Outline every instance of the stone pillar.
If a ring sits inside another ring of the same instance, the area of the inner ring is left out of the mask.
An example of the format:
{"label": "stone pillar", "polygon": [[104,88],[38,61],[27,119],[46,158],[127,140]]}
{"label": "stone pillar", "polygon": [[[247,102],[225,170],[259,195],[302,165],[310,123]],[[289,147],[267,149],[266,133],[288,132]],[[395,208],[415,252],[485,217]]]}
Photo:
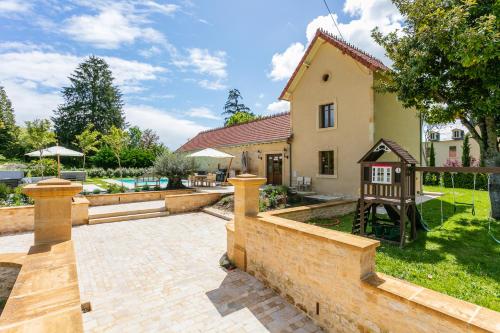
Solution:
{"label": "stone pillar", "polygon": [[82,185],[78,183],[73,183],[67,180],[54,178],[41,181],[36,184],[32,184],[24,187],[22,192],[34,199],[35,203],[34,231],[35,245],[60,242],[64,241],[71,240],[72,216],[71,218],[72,202],[72,197],[82,191]]}
{"label": "stone pillar", "polygon": [[242,270],[246,270],[246,238],[245,225],[247,217],[253,217],[257,215],[259,211],[259,187],[268,181],[264,178],[259,178],[254,175],[248,174],[243,174],[228,180],[235,188],[234,201],[234,236],[233,259],[235,265]]}

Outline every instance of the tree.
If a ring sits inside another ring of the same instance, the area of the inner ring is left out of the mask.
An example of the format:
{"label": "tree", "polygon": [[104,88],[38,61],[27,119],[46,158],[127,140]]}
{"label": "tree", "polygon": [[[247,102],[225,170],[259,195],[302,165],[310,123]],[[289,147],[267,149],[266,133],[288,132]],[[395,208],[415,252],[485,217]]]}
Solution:
{"label": "tree", "polygon": [[18,133],[18,128],[15,123],[15,117],[13,108],[11,102],[8,97],[4,88],[0,85],[0,154],[4,155],[7,157],[11,157],[15,154],[15,150],[16,140]]}
{"label": "tree", "polygon": [[53,131],[51,131],[51,122],[47,119],[36,119],[33,121],[26,121],[26,136],[24,139],[27,143],[29,145],[40,153],[39,161],[42,177],[44,173],[44,168],[42,163],[42,153],[45,148],[49,145],[56,142],[56,137]]}
{"label": "tree", "polygon": [[[239,103],[239,100],[243,99],[242,95],[238,89],[231,89],[229,91],[227,100],[224,107],[223,115],[229,115],[225,119],[225,126],[231,125],[227,123],[232,117],[231,124],[236,124],[238,120],[243,119],[247,119],[255,116],[250,110],[249,108],[242,103]],[[240,116],[236,116],[237,113]]]}
{"label": "tree", "polygon": [[257,119],[257,118],[253,113],[245,112],[237,112],[226,119],[225,126],[229,126],[248,122]]}
{"label": "tree", "polygon": [[55,115],[52,119],[55,125],[56,132],[60,141],[65,144],[70,144],[74,142],[76,135],[82,133],[88,124],[93,124],[96,131],[107,134],[111,127],[122,128],[125,126],[125,119],[123,111],[123,104],[120,91],[113,83],[114,79],[107,63],[103,59],[93,56],[91,56],[79,65],[73,74],[69,77],[70,83],[69,87],[64,87],[62,92],[65,102],[55,111]]}
{"label": "tree", "polygon": [[73,143],[80,148],[83,153],[83,169],[85,169],[86,156],[90,153],[98,151],[97,147],[99,143],[98,136],[99,138],[100,133],[94,130],[93,129],[93,125],[89,124],[81,134],[76,135],[76,142]]}
{"label": "tree", "polygon": [[470,148],[469,139],[470,134],[466,134],[464,138],[462,149],[462,166],[465,167],[469,167],[471,164]]}
{"label": "tree", "polygon": [[119,128],[114,126],[110,129],[108,134],[102,136],[104,143],[110,148],[117,159],[120,172],[120,179],[123,180],[123,174],[121,164],[121,153],[124,148],[128,145],[128,133]]}
{"label": "tree", "polygon": [[195,163],[193,158],[190,158],[182,154],[166,151],[156,158],[153,168],[154,172],[159,176],[168,177],[168,183],[167,188],[172,189],[183,188],[182,179],[188,176],[193,173],[196,167]]}
{"label": "tree", "polygon": [[146,129],[142,134],[141,139],[140,146],[146,149],[153,149],[156,147],[161,145],[159,136],[152,130],[150,129]]}
{"label": "tree", "polygon": [[137,126],[133,126],[128,129],[129,141],[129,146],[132,148],[137,148],[141,146],[141,141],[143,133],[139,127]]}
{"label": "tree", "polygon": [[[383,91],[395,92],[405,107],[413,107],[423,114],[427,120],[433,123],[452,122],[459,119],[479,145],[482,164],[494,166],[499,157],[500,115],[497,108],[500,103],[500,86],[497,81],[500,76],[499,56],[500,52],[499,27],[496,15],[499,3],[495,0],[412,0],[392,0],[405,19],[405,25],[402,32],[395,31],[385,35],[378,29],[373,30],[373,36],[378,43],[384,47],[388,56],[393,62],[393,69],[385,73],[383,80],[376,88]],[[492,188],[490,196],[494,218],[500,218],[500,173],[491,177]]]}
{"label": "tree", "polygon": [[433,142],[431,142],[430,150],[429,155],[429,166],[436,166],[435,156],[435,152]]}

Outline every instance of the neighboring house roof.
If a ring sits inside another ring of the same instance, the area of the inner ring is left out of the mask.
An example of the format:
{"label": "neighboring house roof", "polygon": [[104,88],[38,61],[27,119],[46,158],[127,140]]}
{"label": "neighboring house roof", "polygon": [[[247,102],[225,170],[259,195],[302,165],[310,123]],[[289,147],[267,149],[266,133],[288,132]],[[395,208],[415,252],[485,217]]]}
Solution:
{"label": "neighboring house roof", "polygon": [[373,162],[378,160],[386,151],[378,148],[381,144],[385,145],[391,151],[404,161],[409,164],[418,164],[417,160],[406,150],[399,145],[399,144],[394,141],[387,139],[381,138],[357,163],[366,162]]}
{"label": "neighboring house roof", "polygon": [[262,118],[242,124],[218,128],[201,132],[180,147],[177,151],[189,151],[226,146],[234,146],[246,144],[256,143],[273,142],[286,140],[291,137],[291,128],[290,113],[286,112]]}
{"label": "neighboring house roof", "polygon": [[337,48],[357,61],[368,68],[374,71],[383,71],[388,70],[388,67],[384,65],[381,61],[353,45],[342,40],[332,35],[321,29],[318,29],[314,38],[308,47],[306,51],[280,96],[279,99],[284,100],[289,100],[289,89],[296,84],[295,81],[299,81],[305,70],[309,65],[320,46],[324,44],[325,42]]}
{"label": "neighboring house roof", "polygon": [[[440,137],[439,141],[455,141],[452,136],[454,130],[456,129],[463,130],[465,134],[469,133],[468,129],[463,125],[462,125],[460,121],[456,121],[453,123],[449,123],[437,128],[433,132],[439,133]],[[427,140],[426,139],[424,134],[422,137],[423,141]],[[429,126],[424,124],[424,130],[425,132],[425,127]]]}

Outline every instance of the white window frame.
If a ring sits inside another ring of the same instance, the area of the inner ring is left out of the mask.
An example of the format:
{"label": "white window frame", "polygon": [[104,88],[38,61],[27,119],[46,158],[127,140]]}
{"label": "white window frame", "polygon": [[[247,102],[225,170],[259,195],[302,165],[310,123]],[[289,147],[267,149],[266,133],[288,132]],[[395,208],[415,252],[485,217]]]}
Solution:
{"label": "white window frame", "polygon": [[462,139],[464,137],[463,130],[456,129],[452,131],[452,138],[455,139]]}
{"label": "white window frame", "polygon": [[392,167],[390,166],[372,166],[372,183],[379,184],[392,184]]}

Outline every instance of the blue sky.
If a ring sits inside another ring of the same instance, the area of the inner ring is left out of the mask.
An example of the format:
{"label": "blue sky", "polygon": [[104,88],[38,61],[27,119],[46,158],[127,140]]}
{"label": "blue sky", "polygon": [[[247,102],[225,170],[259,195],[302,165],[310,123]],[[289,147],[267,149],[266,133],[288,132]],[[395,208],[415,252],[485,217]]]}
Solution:
{"label": "blue sky", "polygon": [[[221,126],[224,120],[220,114],[229,88],[238,88],[244,96],[243,102],[258,114],[265,115],[288,110],[288,103],[276,100],[317,28],[321,27],[337,35],[322,0],[306,1],[293,0],[251,1],[207,0],[203,1],[121,0],[72,0],[66,1],[44,0],[0,0],[0,85],[4,86],[15,108],[18,123],[37,118],[48,118],[61,101],[60,89],[68,83],[67,78],[82,59],[91,54],[104,57],[110,65],[124,98],[126,118],[130,124],[155,130],[166,145],[174,149],[201,130]],[[370,30],[376,26],[387,32],[401,27],[401,17],[389,0],[352,0],[338,1],[328,0],[329,5],[339,23],[340,30],[346,39],[387,62],[383,52],[370,38]]]}

